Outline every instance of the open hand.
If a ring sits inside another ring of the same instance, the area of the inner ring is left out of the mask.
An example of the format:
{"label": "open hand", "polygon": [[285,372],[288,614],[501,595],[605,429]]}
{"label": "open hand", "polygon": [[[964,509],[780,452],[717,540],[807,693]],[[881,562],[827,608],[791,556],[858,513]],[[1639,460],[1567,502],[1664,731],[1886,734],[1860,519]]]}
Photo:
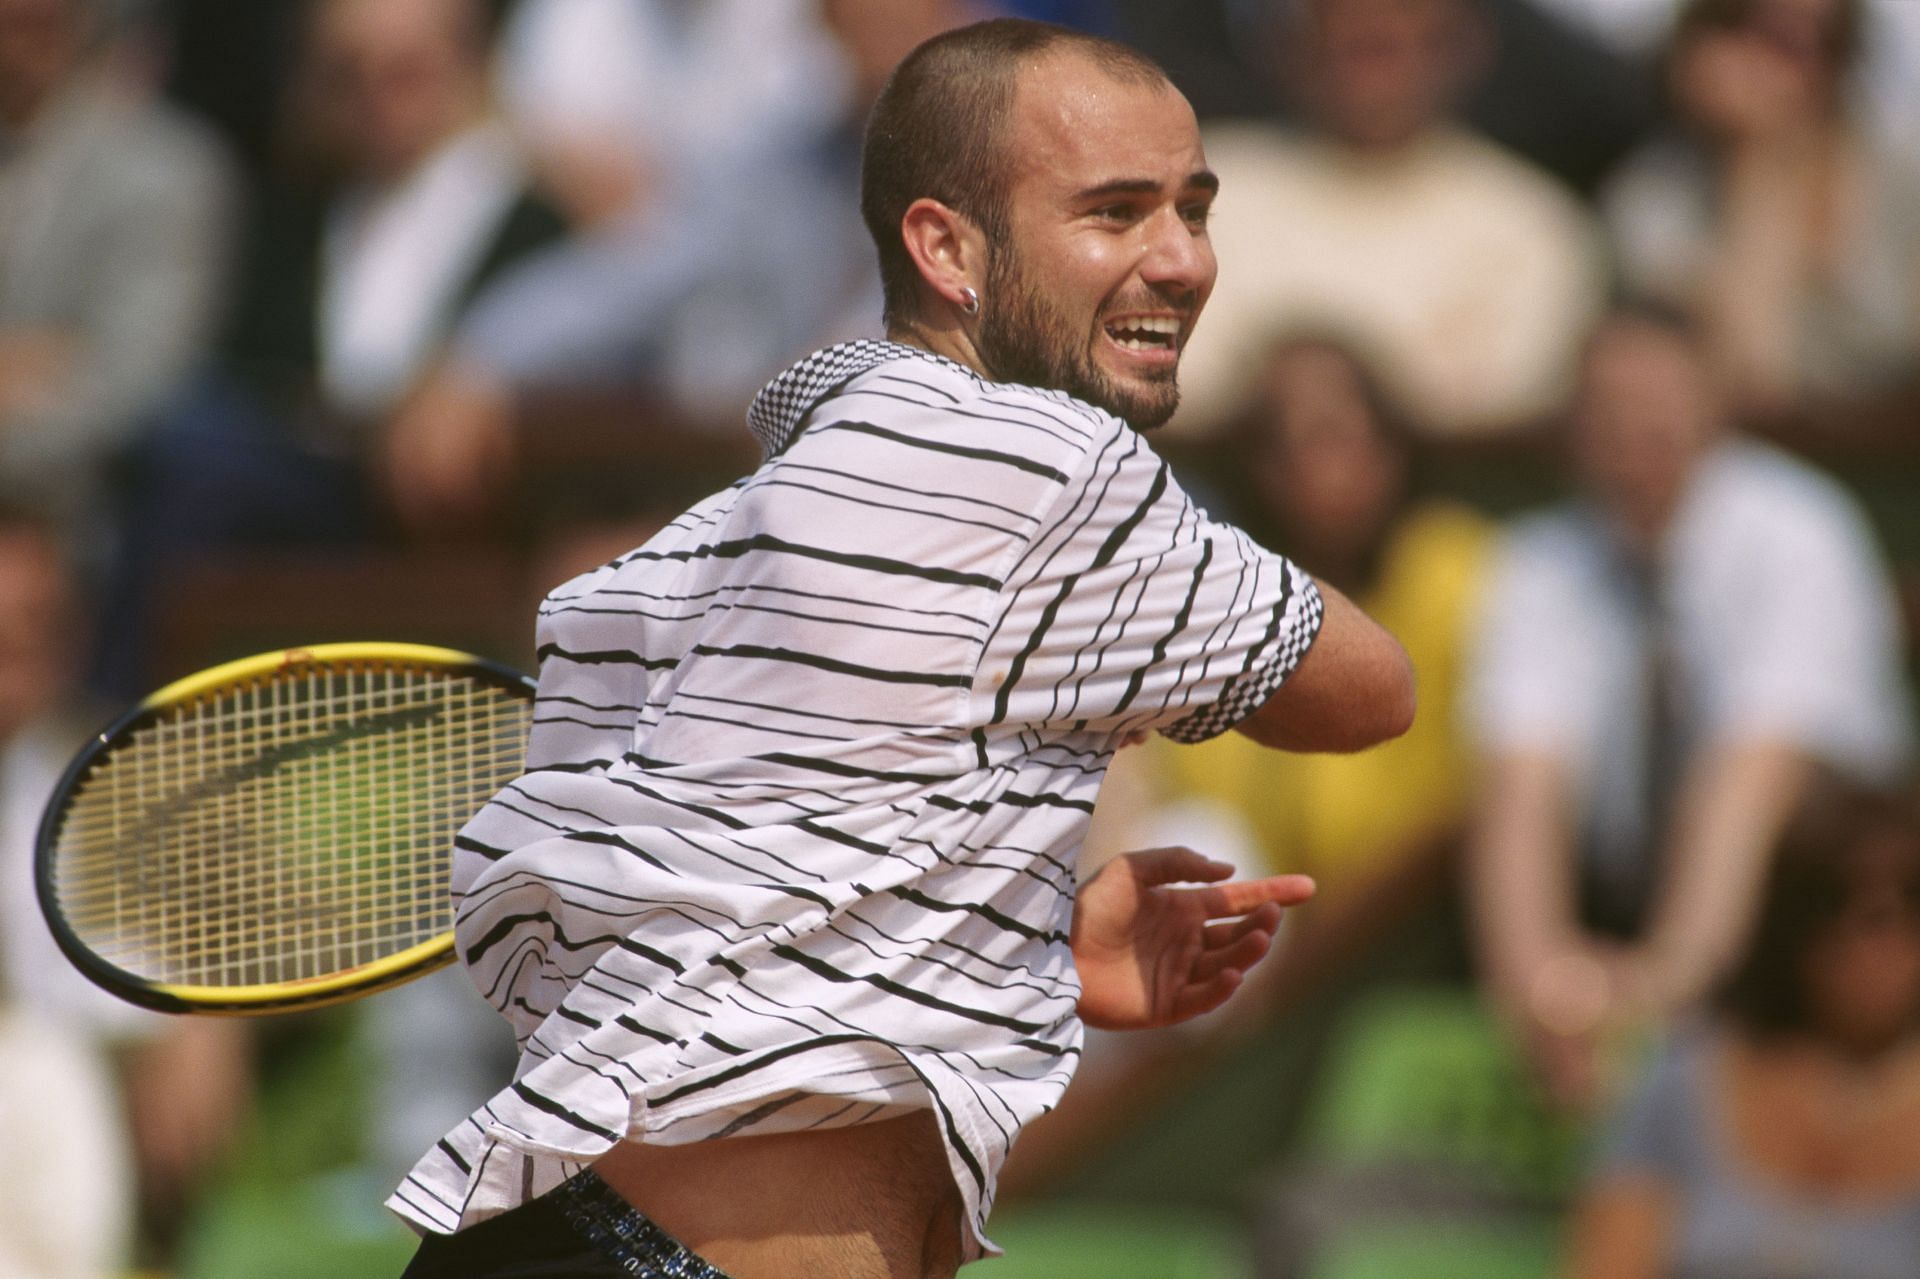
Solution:
{"label": "open hand", "polygon": [[1110,863],[1079,889],[1071,931],[1071,947],[1083,989],[1078,1008],[1086,1024],[1103,1029],[1145,1029],[1175,1024],[1216,1008],[1239,986],[1246,972],[1267,953],[1284,908],[1310,899],[1315,884],[1304,875],[1285,875],[1226,884],[1234,868],[1185,848],[1163,848],[1127,854]]}

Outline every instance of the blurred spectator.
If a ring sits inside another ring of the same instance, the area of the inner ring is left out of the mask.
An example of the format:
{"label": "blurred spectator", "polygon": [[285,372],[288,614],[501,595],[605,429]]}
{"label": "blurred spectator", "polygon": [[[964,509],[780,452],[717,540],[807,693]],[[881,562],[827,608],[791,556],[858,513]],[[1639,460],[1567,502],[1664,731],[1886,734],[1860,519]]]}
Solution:
{"label": "blurred spectator", "polygon": [[1466,706],[1484,760],[1470,850],[1480,947],[1493,993],[1558,1101],[1580,1106],[1605,1093],[1609,1037],[1685,1006],[1720,978],[1745,945],[1769,851],[1816,763],[1854,779],[1883,783],[1899,775],[1911,747],[1910,696],[1901,674],[1902,644],[1888,573],[1860,509],[1835,481],[1783,453],[1731,438],[1696,336],[1680,319],[1647,307],[1614,314],[1589,341],[1568,442],[1580,499],[1516,525],[1490,577]]}
{"label": "blurred spectator", "polygon": [[[1862,106],[1882,138],[1909,136],[1920,123],[1920,7],[1907,0],[1862,0],[1867,49],[1862,71]],[[1617,52],[1638,62],[1651,63],[1671,33],[1680,4],[1673,0],[1525,0],[1600,39]]]}
{"label": "blurred spectator", "polygon": [[502,36],[499,81],[502,106],[535,158],[541,179],[578,223],[591,226],[628,216],[661,188],[683,182],[689,169],[728,175],[759,156],[807,143],[837,113],[842,94],[834,51],[814,18],[813,0],[518,0]]}
{"label": "blurred spectator", "polygon": [[[34,898],[32,855],[39,818],[70,757],[98,722],[77,702],[76,636],[80,614],[67,566],[50,525],[0,509],[0,1024],[0,1110],[6,1114],[6,1212],[0,1228],[0,1274],[45,1277],[113,1274],[126,1265],[137,1211],[147,1262],[162,1263],[205,1171],[223,1149],[248,1104],[248,1043],[236,1023],[212,1019],[168,1018],[120,1003],[90,985],[59,951]],[[50,1125],[54,1134],[29,1147],[36,1125]],[[14,1248],[39,1259],[7,1267]]]}
{"label": "blurred spectator", "polygon": [[[122,537],[106,633],[124,646],[149,628],[149,596],[164,573],[195,555],[219,547],[351,544],[368,540],[378,528],[365,462],[380,423],[403,401],[473,297],[511,262],[561,238],[563,222],[532,190],[517,152],[488,107],[488,18],[483,0],[318,0],[309,11],[294,129],[318,184],[289,182],[262,199],[220,360],[165,413],[143,445]],[[109,653],[100,682],[121,695],[138,695],[149,681],[138,652]]]}
{"label": "blurred spectator", "polygon": [[[880,333],[879,292],[870,245],[857,215],[859,144],[867,110],[896,62],[922,39],[985,14],[988,6],[965,0],[817,0],[818,21],[831,38],[834,73],[790,105],[789,119],[758,137],[736,138],[650,191],[639,204],[569,249],[528,266],[491,293],[463,325],[443,367],[394,425],[385,449],[385,470],[398,510],[416,527],[470,518],[497,501],[514,469],[518,432],[541,429],[523,413],[529,393],[566,387],[649,393],[652,412],[630,411],[633,435],[650,445],[674,431],[704,433],[716,451],[747,437],[738,427],[741,407],[781,363],[825,341]],[[696,495],[670,490],[672,506]]]}
{"label": "blurred spectator", "polygon": [[1296,922],[1304,930],[1327,915],[1338,896],[1453,834],[1464,809],[1468,780],[1454,713],[1468,621],[1476,610],[1478,582],[1495,533],[1484,517],[1451,503],[1416,499],[1411,491],[1414,432],[1355,353],[1331,338],[1293,337],[1277,342],[1261,363],[1253,403],[1230,440],[1223,491],[1241,527],[1357,600],[1406,646],[1419,678],[1422,705],[1414,728],[1396,741],[1356,756],[1260,757],[1252,743],[1230,734],[1192,748],[1150,741],[1135,757],[1172,797],[1220,802],[1250,824],[1265,872],[1300,871],[1321,879],[1321,894]]}
{"label": "blurred spectator", "polygon": [[1908,136],[1884,144],[1863,127],[1850,81],[1863,50],[1865,12],[1861,0],[1691,0],[1682,11],[1667,55],[1666,78],[1678,128],[1631,159],[1605,195],[1607,215],[1627,282],[1634,291],[1693,307],[1703,316],[1714,365],[1742,410],[1781,410],[1805,396],[1845,397],[1884,391],[1920,369],[1920,168]]}
{"label": "blurred spectator", "polygon": [[1112,35],[1146,52],[1163,67],[1203,121],[1220,116],[1264,118],[1274,110],[1274,96],[1265,76],[1242,50],[1241,31],[1248,11],[1266,0],[1191,0],[1173,7],[1158,0],[1113,0]]}
{"label": "blurred spectator", "polygon": [[1482,0],[1495,33],[1492,61],[1459,105],[1460,119],[1568,184],[1588,200],[1622,159],[1649,136],[1658,119],[1653,70],[1647,59],[1624,53],[1554,9],[1531,0]]}
{"label": "blurred spectator", "polygon": [[1557,13],[1622,51],[1643,57],[1652,56],[1671,24],[1674,0],[1609,0],[1604,4],[1595,4],[1588,0],[1533,0],[1544,10]]}
{"label": "blurred spectator", "polygon": [[319,206],[288,213],[291,224],[262,231],[287,238],[262,247],[286,258],[253,264],[241,317],[283,326],[272,334],[288,343],[279,351],[236,333],[235,344],[246,356],[311,367],[319,398],[336,418],[369,422],[389,412],[407,392],[466,303],[510,260],[560,237],[563,223],[532,192],[520,157],[488,109],[488,16],[481,0],[320,0],[312,9],[302,119],[333,178]]}
{"label": "blurred spectator", "polygon": [[118,1279],[131,1256],[132,1194],[125,1135],[108,1065],[82,1035],[0,1001],[0,1123],[5,1123],[0,1151],[0,1274],[21,1279]]}
{"label": "blurred spectator", "polygon": [[105,4],[96,0],[0,0],[0,493],[79,516],[97,496],[108,463],[204,349],[221,280],[221,250],[228,238],[232,181],[227,162],[204,131],[152,100],[117,61]]}
{"label": "blurred spectator", "polygon": [[[1399,937],[1398,974],[1434,958],[1410,940],[1409,919],[1436,915],[1468,801],[1467,761],[1454,715],[1467,631],[1494,531],[1485,518],[1457,506],[1412,496],[1412,434],[1364,365],[1336,340],[1300,336],[1280,340],[1263,360],[1254,398],[1221,458],[1235,523],[1349,595],[1397,636],[1412,660],[1420,686],[1421,711],[1407,735],[1361,754],[1273,756],[1232,732],[1190,748],[1155,738],[1116,757],[1081,867],[1085,875],[1107,850],[1182,843],[1239,863],[1246,875],[1309,872],[1321,887],[1314,903],[1290,916],[1277,961],[1253,978],[1262,994],[1203,1024],[1223,1043],[1282,1017],[1289,1052],[1308,1054],[1324,1027],[1298,1015],[1304,996],[1350,995],[1382,939]],[[1166,1064],[1191,1070],[1199,1064],[1195,1033],[1093,1037],[1075,1086],[1056,1111],[1024,1135],[1011,1170],[1014,1192],[1039,1185],[1122,1129],[1115,1114],[1145,1111]],[[1307,1070],[1276,1070],[1264,1040],[1240,1053],[1263,1058],[1268,1105],[1287,1096],[1286,1110],[1305,1097]],[[1285,1134],[1267,1131],[1258,1159],[1274,1158]]]}
{"label": "blurred spectator", "polygon": [[[1654,119],[1646,65],[1593,35],[1586,27],[1530,0],[1479,0],[1492,36],[1488,60],[1458,102],[1457,118],[1584,193],[1592,191],[1609,168],[1644,136]],[[1159,60],[1202,118],[1294,119],[1306,104],[1290,99],[1284,84],[1287,40],[1297,28],[1286,16],[1300,0],[1188,0],[1174,7],[1158,0],[1112,0],[1116,34]]]}
{"label": "blurred spectator", "polygon": [[1307,324],[1333,327],[1359,338],[1397,398],[1417,408],[1433,436],[1483,435],[1528,422],[1550,410],[1560,392],[1577,338],[1599,306],[1603,285],[1597,233],[1570,193],[1544,174],[1452,122],[1453,105],[1487,60],[1488,26],[1476,0],[1303,0],[1288,10],[1283,74],[1313,127],[1300,133],[1265,124],[1218,125],[1205,132],[1206,151],[1223,184],[1210,226],[1223,271],[1182,370],[1186,399],[1175,433],[1212,431],[1243,397],[1260,350],[1277,330]]}
{"label": "blurred spectator", "polygon": [[1597,1170],[1577,1212],[1567,1273],[1572,1279],[1885,1279],[1913,1274],[1920,1255],[1920,827],[1909,808],[1854,800],[1815,820],[1802,820],[1779,853],[1749,953],[1708,1021],[1677,1036],[1658,1057],[1607,1134]]}

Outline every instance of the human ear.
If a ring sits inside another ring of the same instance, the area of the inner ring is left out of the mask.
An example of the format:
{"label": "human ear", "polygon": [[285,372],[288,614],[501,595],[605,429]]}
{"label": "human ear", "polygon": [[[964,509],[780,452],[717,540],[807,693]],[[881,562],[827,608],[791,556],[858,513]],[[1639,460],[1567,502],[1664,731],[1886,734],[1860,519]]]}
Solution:
{"label": "human ear", "polygon": [[985,283],[986,251],[985,238],[971,220],[935,199],[923,197],[914,201],[903,214],[901,230],[904,245],[920,274],[923,287],[955,310],[965,312],[977,309],[977,300],[969,308],[968,295],[977,298]]}

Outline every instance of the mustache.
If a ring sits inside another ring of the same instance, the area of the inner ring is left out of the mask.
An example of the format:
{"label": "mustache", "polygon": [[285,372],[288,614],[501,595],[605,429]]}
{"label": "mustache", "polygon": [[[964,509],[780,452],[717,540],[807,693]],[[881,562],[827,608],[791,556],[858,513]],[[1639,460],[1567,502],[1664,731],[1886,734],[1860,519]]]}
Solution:
{"label": "mustache", "polygon": [[1166,310],[1179,313],[1186,322],[1191,323],[1199,308],[1199,294],[1195,289],[1173,286],[1153,286],[1142,292],[1132,292],[1116,297],[1101,310],[1102,317],[1133,312]]}

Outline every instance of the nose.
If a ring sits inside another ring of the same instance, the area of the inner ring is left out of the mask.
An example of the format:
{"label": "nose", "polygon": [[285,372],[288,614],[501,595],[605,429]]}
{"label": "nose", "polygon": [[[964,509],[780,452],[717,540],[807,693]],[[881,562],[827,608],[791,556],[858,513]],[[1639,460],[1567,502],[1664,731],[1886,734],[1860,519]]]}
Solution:
{"label": "nose", "polygon": [[1176,209],[1166,209],[1147,223],[1148,237],[1140,267],[1140,275],[1144,282],[1161,290],[1175,290],[1203,301],[1212,288],[1218,265],[1205,229],[1190,222]]}

